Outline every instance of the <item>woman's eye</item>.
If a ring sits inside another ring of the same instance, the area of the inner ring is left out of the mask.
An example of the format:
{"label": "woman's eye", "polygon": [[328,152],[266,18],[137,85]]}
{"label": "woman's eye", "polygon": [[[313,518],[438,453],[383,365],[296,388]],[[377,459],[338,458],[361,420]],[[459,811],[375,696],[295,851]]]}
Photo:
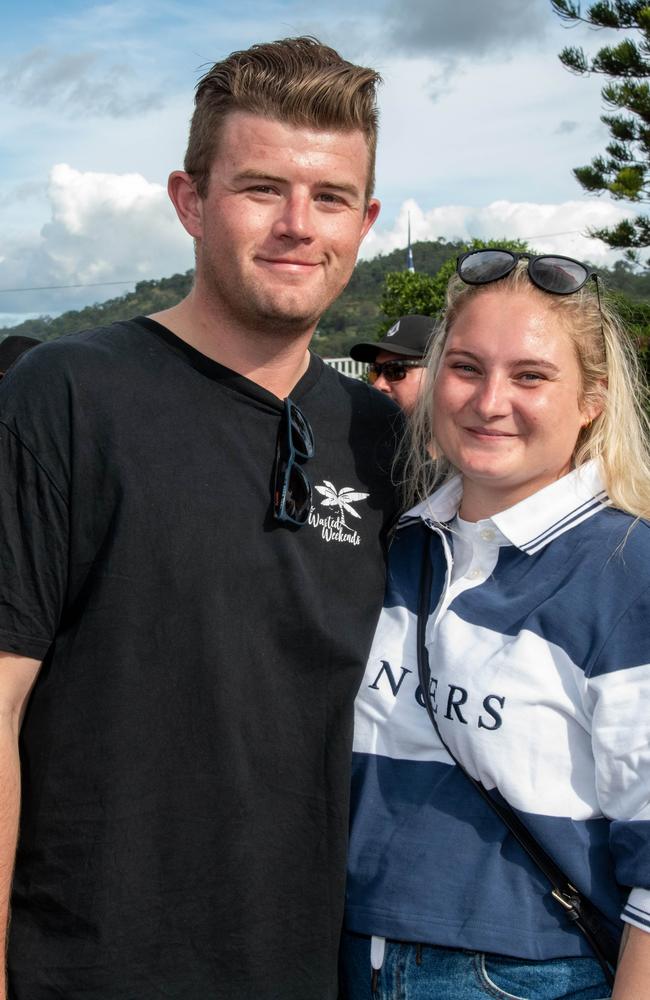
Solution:
{"label": "woman's eye", "polygon": [[538,373],[530,372],[525,372],[518,376],[519,379],[524,382],[530,382],[532,383],[544,380],[544,376]]}

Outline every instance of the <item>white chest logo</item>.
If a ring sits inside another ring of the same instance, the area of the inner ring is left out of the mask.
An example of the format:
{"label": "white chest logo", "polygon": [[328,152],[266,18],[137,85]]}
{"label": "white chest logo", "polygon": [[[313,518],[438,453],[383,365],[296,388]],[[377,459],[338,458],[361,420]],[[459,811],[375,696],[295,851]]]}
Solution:
{"label": "white chest logo", "polygon": [[345,518],[346,514],[360,520],[361,515],[352,505],[366,499],[370,494],[362,492],[356,492],[353,487],[343,487],[338,491],[332,482],[324,480],[322,485],[315,485],[315,490],[321,495],[320,506],[327,508],[337,508],[338,516],[334,514],[325,515],[321,513],[313,506],[310,512],[309,522],[312,526],[320,528],[324,540],[345,542],[355,545],[360,544],[361,539],[357,531],[346,523]]}

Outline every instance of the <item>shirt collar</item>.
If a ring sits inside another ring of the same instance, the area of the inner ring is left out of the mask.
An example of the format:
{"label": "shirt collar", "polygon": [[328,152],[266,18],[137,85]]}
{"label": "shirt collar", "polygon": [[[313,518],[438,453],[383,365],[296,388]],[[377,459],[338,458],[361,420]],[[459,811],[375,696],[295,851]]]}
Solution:
{"label": "shirt collar", "polygon": [[456,475],[441,486],[430,496],[404,514],[400,520],[399,524],[410,522],[415,519],[420,519],[445,524],[451,520],[457,512],[462,498],[462,481],[460,475]]}
{"label": "shirt collar", "polygon": [[[531,556],[550,542],[608,505],[609,499],[604,488],[598,464],[593,459],[513,506],[487,519],[512,544]],[[445,524],[451,520],[457,511],[462,497],[462,482],[460,476],[455,476],[424,501],[406,513],[400,521],[400,526],[417,519]]]}

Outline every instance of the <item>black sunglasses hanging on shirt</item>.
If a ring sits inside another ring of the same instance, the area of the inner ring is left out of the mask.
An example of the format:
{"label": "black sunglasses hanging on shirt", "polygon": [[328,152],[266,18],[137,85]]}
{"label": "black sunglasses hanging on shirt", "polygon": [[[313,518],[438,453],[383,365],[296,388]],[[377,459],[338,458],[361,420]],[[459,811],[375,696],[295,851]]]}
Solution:
{"label": "black sunglasses hanging on shirt", "polygon": [[299,462],[304,462],[313,457],[315,452],[313,432],[307,418],[288,396],[284,401],[284,408],[279,427],[274,470],[273,503],[273,515],[278,521],[301,525],[307,521],[312,502],[312,490],[310,482]]}

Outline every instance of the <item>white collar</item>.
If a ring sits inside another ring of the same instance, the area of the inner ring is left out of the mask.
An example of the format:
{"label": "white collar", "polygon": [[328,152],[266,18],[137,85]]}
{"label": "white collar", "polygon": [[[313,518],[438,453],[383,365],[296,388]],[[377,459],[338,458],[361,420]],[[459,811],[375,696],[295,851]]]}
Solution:
{"label": "white collar", "polygon": [[[597,462],[592,460],[509,508],[494,515],[488,519],[509,542],[528,554],[533,554],[557,537],[607,506],[609,502]],[[462,496],[462,478],[458,474],[445,483],[428,498],[402,516],[399,527],[416,519],[446,525],[458,511]]]}

